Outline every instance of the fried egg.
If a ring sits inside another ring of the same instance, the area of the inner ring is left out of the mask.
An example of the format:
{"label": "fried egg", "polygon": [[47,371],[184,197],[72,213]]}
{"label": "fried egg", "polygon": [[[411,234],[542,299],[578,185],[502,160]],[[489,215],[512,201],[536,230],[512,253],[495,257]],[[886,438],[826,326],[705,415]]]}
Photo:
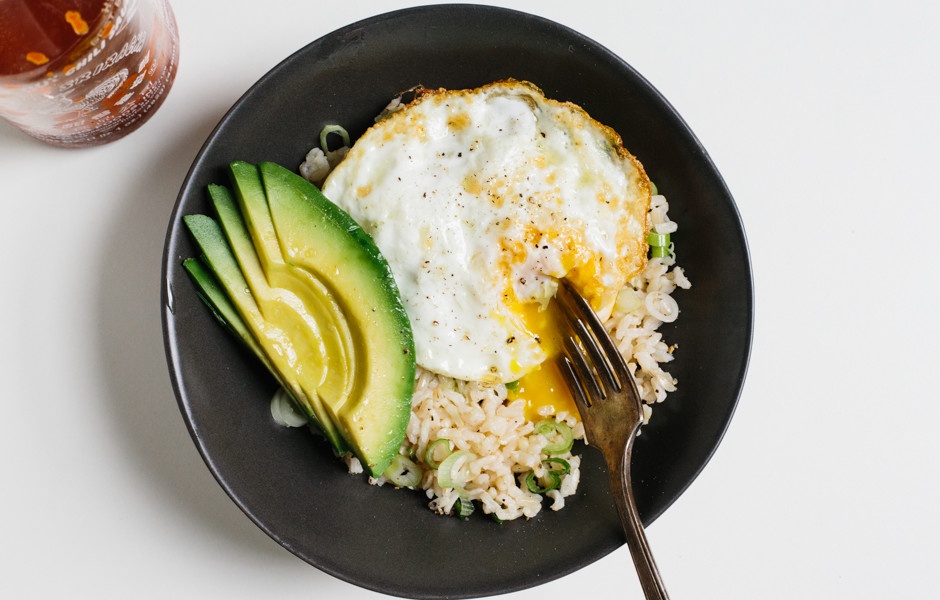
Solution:
{"label": "fried egg", "polygon": [[470,90],[421,90],[412,101],[366,130],[322,185],[325,195],[348,212],[373,237],[393,271],[413,327],[418,364],[425,369],[457,379],[487,383],[528,382],[525,378],[558,352],[557,319],[550,308],[559,278],[567,278],[603,318],[609,315],[620,290],[645,264],[650,183],[640,163],[624,148],[620,136],[573,104],[548,99],[534,84],[509,79]]}

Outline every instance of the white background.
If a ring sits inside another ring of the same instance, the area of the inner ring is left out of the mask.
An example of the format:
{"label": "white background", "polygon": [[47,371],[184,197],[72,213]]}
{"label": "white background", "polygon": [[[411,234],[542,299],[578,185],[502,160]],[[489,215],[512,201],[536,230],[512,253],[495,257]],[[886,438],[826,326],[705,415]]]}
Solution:
{"label": "white background", "polygon": [[[756,294],[756,325],[749,374],[735,418],[712,461],[687,492],[648,530],[650,540],[673,598],[931,598],[939,595],[940,411],[938,407],[938,187],[940,12],[937,2],[725,2],[542,0],[511,4],[577,29],[622,56],[666,96],[702,141],[736,198],[751,248]],[[165,228],[180,185],[204,139],[231,104],[262,74],[305,44],[347,23],[413,3],[354,0],[331,3],[300,0],[175,0],[183,51],[176,84],[164,106],[141,130],[111,145],[87,150],[52,149],[0,124],[3,391],[0,443],[0,596],[7,598],[326,598],[373,599],[383,595],[350,586],[307,565],[271,541],[240,512],[213,480],[187,435],[167,375],[160,322],[160,265]],[[573,575],[510,596],[506,599],[639,598],[640,594],[625,547]]]}

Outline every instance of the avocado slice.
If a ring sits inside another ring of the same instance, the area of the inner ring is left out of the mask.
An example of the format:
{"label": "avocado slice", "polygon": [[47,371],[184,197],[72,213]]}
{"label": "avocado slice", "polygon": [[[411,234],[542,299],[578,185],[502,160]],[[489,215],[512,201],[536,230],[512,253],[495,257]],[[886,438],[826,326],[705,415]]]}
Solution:
{"label": "avocado slice", "polygon": [[202,258],[183,261],[201,296],[216,317],[257,354],[312,423],[316,424],[340,455],[351,449],[373,477],[381,474],[395,456],[403,439],[410,414],[415,372],[412,330],[390,270],[371,238],[348,215],[324,197],[317,188],[298,175],[270,162],[259,165],[237,162],[229,166],[234,195],[225,186],[209,185],[209,196],[219,221],[204,215],[189,215],[183,218],[202,253]]}
{"label": "avocado slice", "polygon": [[[309,397],[313,406],[303,409],[308,413],[312,410],[318,414],[318,420],[323,420],[322,407],[318,406],[318,396],[322,396],[329,407],[337,409],[347,400],[352,388],[351,371],[349,367],[352,339],[342,311],[322,282],[301,269],[293,268],[285,263],[269,209],[267,198],[257,166],[239,161],[230,164],[230,174],[240,213],[228,199],[227,189],[210,186],[210,196],[255,296],[269,297],[273,289],[283,301],[272,306],[281,311],[285,305],[295,307],[296,314],[307,321],[306,325],[315,331],[314,335],[300,338],[298,342],[313,342],[317,347],[295,349],[305,356],[320,356],[318,360],[303,364],[307,369],[319,364],[322,368],[322,378],[317,387],[317,393]],[[285,315],[264,315],[277,321]],[[231,236],[230,229],[238,233],[234,240]],[[265,304],[260,309],[265,314]]]}
{"label": "avocado slice", "polygon": [[354,368],[354,390],[349,402],[333,407],[335,423],[356,454],[373,475],[381,474],[398,451],[410,416],[415,374],[415,353],[411,327],[390,268],[372,239],[350,216],[326,198],[318,188],[300,176],[275,163],[267,162],[258,165],[267,198],[271,217],[285,262],[290,266],[308,273],[327,287],[344,315],[353,340]]}
{"label": "avocado slice", "polygon": [[[229,297],[208,266],[204,264],[202,260],[195,258],[188,258],[183,261],[183,266],[190,276],[197,288],[197,293],[204,302],[212,311],[217,320],[246,346],[257,359],[261,361],[271,374],[280,382],[281,378],[263,350],[256,340]],[[281,390],[301,413],[305,413],[302,403],[296,400],[289,391],[281,386]],[[322,432],[318,424],[307,414],[306,419],[309,424]]]}
{"label": "avocado slice", "polygon": [[[315,393],[320,376],[311,368],[295,368],[298,359],[302,357],[305,364],[314,362],[297,350],[297,344],[303,344],[304,331],[289,311],[275,305],[283,299],[273,295],[261,298],[260,304],[250,292],[250,287],[226,238],[222,226],[215,220],[205,215],[186,215],[184,222],[200,249],[205,262],[215,275],[257,346],[264,354],[265,364],[284,388],[311,420],[323,433],[338,454],[347,452],[346,444],[322,409],[319,414],[313,410],[314,403],[307,400],[310,395]],[[283,318],[268,321],[263,315],[259,305],[266,305],[268,314],[276,314]],[[230,329],[236,330],[237,323],[229,323]]]}
{"label": "avocado slice", "polygon": [[209,268],[198,258],[188,258],[183,261],[183,266],[197,287],[197,292],[202,299],[211,309],[217,320],[246,345],[265,365],[270,367],[270,363],[261,348],[255,340],[248,327],[220,284]]}
{"label": "avocado slice", "polygon": [[[242,290],[248,290],[257,305],[261,320],[272,326],[253,332],[263,346],[272,337],[286,332],[289,339],[284,343],[276,343],[266,354],[274,352],[273,365],[287,380],[285,387],[299,408],[322,432],[339,454],[345,453],[347,448],[342,436],[338,432],[320,397],[324,386],[331,391],[337,385],[335,380],[344,378],[342,371],[346,366],[346,357],[332,325],[324,320],[316,303],[305,299],[303,286],[290,281],[286,275],[279,277],[266,276],[247,227],[229,190],[222,186],[209,186],[210,198],[225,236],[246,283]],[[268,269],[273,276],[277,268],[272,264]],[[281,261],[282,270],[287,270]],[[268,285],[273,280],[276,285]]]}

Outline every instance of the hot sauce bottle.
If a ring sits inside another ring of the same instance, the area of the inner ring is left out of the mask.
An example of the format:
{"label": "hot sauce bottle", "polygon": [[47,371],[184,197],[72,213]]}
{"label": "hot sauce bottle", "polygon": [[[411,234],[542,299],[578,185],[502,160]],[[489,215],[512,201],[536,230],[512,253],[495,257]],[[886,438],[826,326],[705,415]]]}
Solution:
{"label": "hot sauce bottle", "polygon": [[179,52],[179,41],[175,19],[166,0],[0,0],[0,115],[30,135],[53,144],[72,147],[91,146],[119,139],[141,126],[164,101],[176,75]]}

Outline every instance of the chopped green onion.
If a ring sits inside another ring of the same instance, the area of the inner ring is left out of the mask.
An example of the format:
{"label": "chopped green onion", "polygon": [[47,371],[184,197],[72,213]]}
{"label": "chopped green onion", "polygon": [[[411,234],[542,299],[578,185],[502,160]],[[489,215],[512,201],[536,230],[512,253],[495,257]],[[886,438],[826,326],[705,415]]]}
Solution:
{"label": "chopped green onion", "polygon": [[[463,450],[453,452],[441,462],[437,470],[437,476],[439,485],[443,488],[456,488],[463,484],[466,478],[466,474],[468,463],[476,458],[470,451]],[[460,469],[457,463],[464,459],[460,464]]]}
{"label": "chopped green onion", "polygon": [[529,472],[526,476],[524,480],[527,487],[532,493],[542,494],[560,487],[562,478],[570,472],[570,464],[563,459],[557,458],[548,458],[542,462],[545,471],[542,477],[537,476],[534,470]]}
{"label": "chopped green onion", "polygon": [[530,471],[526,476],[524,481],[530,492],[538,494],[543,494],[553,489],[557,488],[560,484],[560,479],[550,475],[548,484],[542,487],[534,471]]}
{"label": "chopped green onion", "polygon": [[304,414],[297,408],[294,401],[283,387],[279,387],[272,398],[270,405],[271,414],[275,422],[286,427],[300,427],[307,424],[308,420]]}
{"label": "chopped green onion", "polygon": [[450,440],[443,438],[439,438],[430,443],[427,448],[424,455],[425,463],[433,469],[437,469],[442,461],[452,453],[452,446]]}
{"label": "chopped green onion", "polygon": [[552,419],[547,419],[539,422],[535,426],[535,433],[541,434],[550,442],[544,446],[542,451],[547,455],[562,454],[572,449],[574,438],[571,428],[566,423]]}
{"label": "chopped green onion", "polygon": [[453,506],[454,515],[461,519],[467,519],[474,511],[474,507],[473,503],[470,499],[463,497],[459,497]]}
{"label": "chopped green onion", "polygon": [[659,195],[658,187],[656,185],[653,181],[650,181],[651,193],[652,197],[653,196]]}
{"label": "chopped green onion", "polygon": [[348,133],[342,126],[336,125],[327,125],[320,131],[320,146],[324,153],[330,153],[328,141],[328,136],[334,133],[340,135],[342,139],[344,148],[350,146],[350,138]]}
{"label": "chopped green onion", "polygon": [[634,289],[628,285],[624,286],[619,292],[615,304],[616,309],[620,312],[626,314],[643,307],[643,302]]}
{"label": "chopped green onion", "polygon": [[668,248],[671,242],[669,233],[660,233],[653,231],[648,232],[647,240],[648,244],[653,247],[663,247]]}
{"label": "chopped green onion", "polygon": [[420,467],[410,459],[404,455],[398,454],[393,459],[389,466],[383,473],[384,477],[390,482],[399,487],[415,487],[420,484],[422,473]]}
{"label": "chopped green onion", "polygon": [[555,457],[550,457],[545,459],[542,464],[545,465],[549,472],[561,477],[568,474],[571,470],[570,463],[563,459]]}
{"label": "chopped green onion", "polygon": [[508,391],[513,392],[517,392],[520,384],[518,380],[511,382],[505,384]]}
{"label": "chopped green onion", "polygon": [[664,258],[671,256],[672,248],[671,237],[669,233],[659,233],[654,231],[650,231],[647,237],[647,241],[650,247],[650,256],[653,258]]}

